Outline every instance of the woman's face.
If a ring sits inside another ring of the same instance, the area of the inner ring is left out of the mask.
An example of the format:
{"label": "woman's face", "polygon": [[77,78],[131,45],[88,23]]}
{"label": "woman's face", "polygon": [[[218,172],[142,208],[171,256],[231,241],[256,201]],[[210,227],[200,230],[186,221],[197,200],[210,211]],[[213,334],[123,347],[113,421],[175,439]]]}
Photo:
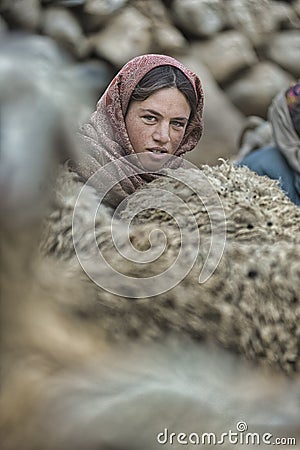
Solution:
{"label": "woman's face", "polygon": [[164,88],[159,90],[143,101],[132,101],[128,109],[125,120],[128,135],[134,150],[138,154],[143,154],[142,161],[143,166],[149,170],[155,170],[160,168],[168,160],[167,155],[172,155],[176,153],[184,136],[191,110],[188,102],[185,96],[176,88]]}

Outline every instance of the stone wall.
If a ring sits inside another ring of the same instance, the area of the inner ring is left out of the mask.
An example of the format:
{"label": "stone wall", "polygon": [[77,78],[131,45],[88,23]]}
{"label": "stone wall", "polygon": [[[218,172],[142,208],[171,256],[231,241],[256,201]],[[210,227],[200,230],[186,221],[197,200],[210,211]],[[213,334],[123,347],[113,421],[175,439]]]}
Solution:
{"label": "stone wall", "polygon": [[277,92],[292,80],[300,77],[300,0],[290,1],[262,0],[30,0],[0,0],[0,34],[21,30],[40,35],[46,35],[58,43],[74,61],[73,68],[74,74],[87,82],[93,90],[95,103],[117,70],[132,57],[144,53],[164,53],[174,56],[196,71],[203,81],[205,96],[205,132],[197,149],[188,158],[193,162],[215,164],[219,157],[227,158],[236,153],[240,134],[246,115],[258,115],[265,118],[270,101]]}

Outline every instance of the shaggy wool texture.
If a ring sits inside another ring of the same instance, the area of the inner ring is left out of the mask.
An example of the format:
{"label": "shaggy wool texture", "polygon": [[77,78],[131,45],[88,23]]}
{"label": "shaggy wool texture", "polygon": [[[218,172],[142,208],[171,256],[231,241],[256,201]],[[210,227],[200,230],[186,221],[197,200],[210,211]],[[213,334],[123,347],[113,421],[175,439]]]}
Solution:
{"label": "shaggy wool texture", "polygon": [[[1,350],[0,431],[2,450],[77,450],[140,449],[151,450],[162,446],[157,441],[158,434],[167,441],[163,448],[180,450],[182,444],[169,438],[172,432],[181,437],[187,448],[193,449],[198,435],[199,443],[206,432],[214,433],[218,441],[226,430],[238,431],[237,423],[243,420],[251,433],[272,433],[272,441],[277,437],[287,436],[299,439],[299,384],[269,370],[259,370],[232,353],[243,353],[257,362],[259,343],[273,355],[276,348],[252,338],[255,330],[276,311],[261,312],[254,328],[251,324],[253,310],[244,304],[245,313],[234,301],[233,292],[227,291],[228,298],[218,295],[220,278],[226,277],[226,264],[221,263],[214,278],[203,284],[196,295],[198,269],[193,269],[187,278],[174,289],[156,298],[139,300],[117,297],[99,289],[86,278],[82,279],[73,259],[58,261],[56,257],[41,257],[36,248],[40,229],[39,218],[11,230],[4,214],[0,222]],[[165,228],[171,247],[164,253],[160,265],[153,264],[145,270],[141,264],[125,264],[118,253],[113,254],[109,226],[109,210],[104,208],[99,213],[98,224],[102,223],[102,233],[98,230],[99,243],[107,257],[130,274],[156,273],[163,264],[169,264],[180,238],[177,229]],[[142,225],[132,227],[131,238],[140,249],[147,247],[150,227]],[[281,315],[283,332],[290,338],[289,317]],[[280,346],[285,342],[279,332],[278,341],[276,335],[268,336]],[[88,189],[85,201],[95,201],[93,190]],[[217,341],[235,351],[228,352],[213,344]],[[120,232],[122,249],[128,247],[126,236]],[[274,361],[272,367],[277,367],[285,357],[279,352],[278,360]],[[212,446],[207,436],[201,446],[208,449]],[[233,444],[224,438],[224,449],[230,450]],[[287,342],[291,350],[289,357],[293,358],[294,343]],[[83,210],[82,225],[86,224],[87,210]],[[81,183],[69,181],[66,189]],[[237,276],[232,283],[238,291],[239,287]],[[262,448],[257,440],[251,448]],[[257,343],[252,356],[248,350]],[[188,441],[190,432],[194,439]],[[242,336],[245,342],[238,344]],[[202,261],[200,251],[198,263]]]}
{"label": "shaggy wool texture", "polygon": [[[133,196],[129,198],[128,205],[122,216],[126,219],[130,218],[135,209],[144,209],[135,219],[135,223],[157,222],[164,223],[174,222],[170,216],[161,210],[155,209],[151,203],[151,191],[155,189],[161,189],[161,196],[165,190],[166,201],[162,203],[169,208],[177,219],[181,217],[181,210],[178,206],[178,197],[191,209],[200,233],[210,233],[211,229],[209,214],[207,214],[205,205],[214,201],[215,192],[219,196],[226,218],[227,239],[233,239],[237,241],[260,242],[275,242],[281,239],[288,241],[299,242],[300,209],[292,203],[279,187],[276,181],[255,174],[246,167],[237,167],[225,162],[219,166],[213,167],[206,165],[199,169],[189,169],[186,173],[183,168],[173,171],[167,170],[166,174],[170,177],[163,177],[146,185]],[[187,226],[191,226],[187,219],[183,219]],[[172,197],[168,196],[170,192],[176,195]],[[183,178],[184,182],[179,181],[177,177]],[[186,208],[182,214],[186,216]]]}
{"label": "shaggy wool texture", "polygon": [[[111,236],[110,221],[111,211],[104,207],[98,212],[95,223],[95,236],[87,231],[91,219],[88,212],[88,202],[98,202],[92,189],[87,191],[83,206],[79,210],[79,221],[82,225],[82,237],[78,245],[88,254],[96,236],[98,245],[109,264],[121,273],[131,277],[142,278],[160,274],[175,261],[180,247],[180,233],[170,213],[147,207],[154,186],[176,193],[175,202],[169,201],[169,212],[173,210],[177,218],[181,211],[176,206],[176,196],[184,199],[192,209],[202,239],[196,262],[189,274],[170,290],[163,292],[164,285],[162,281],[162,293],[152,298],[134,279],[121,296],[115,295],[99,287],[97,302],[87,300],[76,307],[75,314],[84,315],[106,332],[110,340],[140,339],[145,341],[160,338],[171,331],[197,339],[212,341],[241,354],[246,358],[289,374],[300,371],[300,321],[299,284],[300,276],[299,209],[289,201],[274,181],[258,176],[247,169],[224,163],[218,167],[205,166],[200,170],[188,171],[188,187],[172,177],[164,177],[146,185],[130,198],[122,214],[123,218],[129,219],[138,207],[143,209],[132,220],[128,239],[122,220],[117,224],[120,250],[127,250],[132,244],[141,251],[148,249],[150,232],[158,226],[164,232],[168,244],[158,260],[148,263],[132,262],[124,258],[115,248]],[[74,206],[82,185],[80,179],[72,173],[63,171],[57,190],[60,202],[59,207],[50,215],[43,239],[43,250],[68,260],[72,264],[77,264],[73,246],[71,225]],[[191,186],[198,192],[203,180],[202,171],[221,199],[227,221],[227,239],[224,253],[212,276],[204,284],[199,284],[199,273],[207,256],[209,246],[211,229],[209,217],[201,201],[191,193]],[[197,243],[190,241],[183,251],[188,255]],[[97,273],[97,264],[91,261],[89,274]],[[102,267],[100,275],[104,278],[110,276],[110,271]],[[160,240],[158,236],[152,240],[152,246],[160,245]],[[178,274],[176,270],[171,275],[176,282]],[[178,270],[186,263],[184,257]],[[136,299],[137,294],[144,298]]]}
{"label": "shaggy wool texture", "polygon": [[[157,297],[136,300],[117,297],[99,288],[83,275],[70,248],[66,261],[57,261],[56,257],[40,257],[36,250],[40,227],[39,220],[11,230],[2,214],[0,219],[1,344],[0,434],[2,450],[62,450],[153,449],[162,447],[155,438],[161,432],[195,434],[214,432],[217,440],[227,430],[237,431],[237,423],[243,420],[251,433],[272,433],[272,443],[277,435],[299,439],[299,380],[292,381],[271,370],[260,370],[245,362],[237,354],[290,374],[299,368],[297,351],[299,347],[297,287],[295,281],[300,277],[293,244],[268,245],[268,253],[263,246],[252,245],[251,261],[247,244],[229,246],[214,275],[204,284],[198,285],[199,268],[205,259],[200,248],[197,264],[179,285]],[[146,265],[129,263],[113,250],[109,227],[110,211],[103,207],[97,217],[97,236],[99,245],[108,259],[119,269],[136,276],[156,273],[173,259],[180,241],[180,235],[175,227],[166,226],[164,230],[170,244],[157,263]],[[70,232],[66,212],[72,217],[74,188],[81,189],[80,180],[65,172],[65,187],[71,194],[69,198],[61,196],[64,206],[60,213],[53,211],[51,223],[61,227],[60,243]],[[132,226],[130,233],[131,240],[140,250],[148,247],[153,223]],[[87,205],[96,201],[93,190],[88,189],[80,207],[82,226],[88,225],[89,217]],[[129,246],[122,224],[118,224],[121,249]],[[169,440],[163,447],[180,450],[181,444]],[[86,236],[82,247],[88,251],[92,241]],[[230,450],[233,445],[225,438],[223,448]],[[229,348],[230,353],[215,346],[216,342]],[[206,440],[201,447],[209,449],[212,445]],[[62,246],[56,245],[51,252],[62,251]],[[286,279],[292,284],[286,295]],[[262,448],[256,441],[251,448]],[[185,448],[194,448],[194,443],[188,443]],[[278,261],[278,247],[283,259]],[[261,261],[261,268],[257,269],[257,260]],[[243,278],[239,267],[246,271]],[[138,288],[133,283],[132,294]]]}

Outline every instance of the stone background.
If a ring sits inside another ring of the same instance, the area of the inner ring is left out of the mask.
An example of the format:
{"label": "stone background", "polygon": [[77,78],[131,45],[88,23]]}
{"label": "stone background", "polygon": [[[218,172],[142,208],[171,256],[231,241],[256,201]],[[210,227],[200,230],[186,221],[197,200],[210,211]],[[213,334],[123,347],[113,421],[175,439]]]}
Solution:
{"label": "stone background", "polygon": [[188,156],[189,160],[197,164],[203,163],[216,164],[219,158],[229,158],[237,152],[239,138],[246,116],[257,115],[266,118],[268,107],[273,96],[291,81],[300,77],[300,0],[288,1],[266,0],[33,0],[0,0],[0,37],[12,31],[23,31],[45,36],[57,42],[71,60],[73,73],[91,87],[95,103],[118,69],[132,57],[145,53],[164,53],[175,57],[197,72],[203,83],[205,95],[205,132],[197,149]]}

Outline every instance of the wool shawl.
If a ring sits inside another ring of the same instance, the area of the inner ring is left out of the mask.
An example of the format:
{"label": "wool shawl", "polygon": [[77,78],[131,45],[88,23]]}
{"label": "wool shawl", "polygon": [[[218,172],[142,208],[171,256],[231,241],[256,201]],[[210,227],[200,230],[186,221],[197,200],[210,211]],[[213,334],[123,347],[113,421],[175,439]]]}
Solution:
{"label": "wool shawl", "polygon": [[[127,133],[125,122],[125,115],[134,89],[139,82],[149,71],[158,66],[169,65],[176,67],[181,70],[191,83],[195,91],[197,102],[196,112],[191,118],[188,124],[182,141],[175,155],[181,156],[195,147],[201,137],[203,129],[203,103],[204,97],[201,82],[198,76],[175,59],[166,55],[152,54],[146,54],[130,60],[118,73],[112,81],[98,102],[96,110],[91,116],[88,122],[82,126],[79,132],[80,155],[77,161],[71,163],[72,168],[86,181],[93,186],[102,194],[106,187],[115,184],[105,199],[114,207],[143,184],[154,179],[157,175],[149,173],[137,173],[136,168],[129,160],[124,162],[123,157],[135,154]],[[178,166],[181,159],[174,158],[166,165],[170,167]]]}
{"label": "wool shawl", "polygon": [[[269,119],[272,125],[274,140],[280,150],[286,158],[292,169],[299,173],[300,173],[300,140],[299,135],[295,129],[292,119],[291,114],[293,114],[293,110],[289,106],[287,99],[287,94],[286,89],[277,94],[272,103],[269,109]],[[294,86],[294,88],[298,86],[298,99],[295,96],[295,104],[297,99],[298,101],[298,110],[300,105],[299,98],[300,100],[299,91],[299,83]]]}

